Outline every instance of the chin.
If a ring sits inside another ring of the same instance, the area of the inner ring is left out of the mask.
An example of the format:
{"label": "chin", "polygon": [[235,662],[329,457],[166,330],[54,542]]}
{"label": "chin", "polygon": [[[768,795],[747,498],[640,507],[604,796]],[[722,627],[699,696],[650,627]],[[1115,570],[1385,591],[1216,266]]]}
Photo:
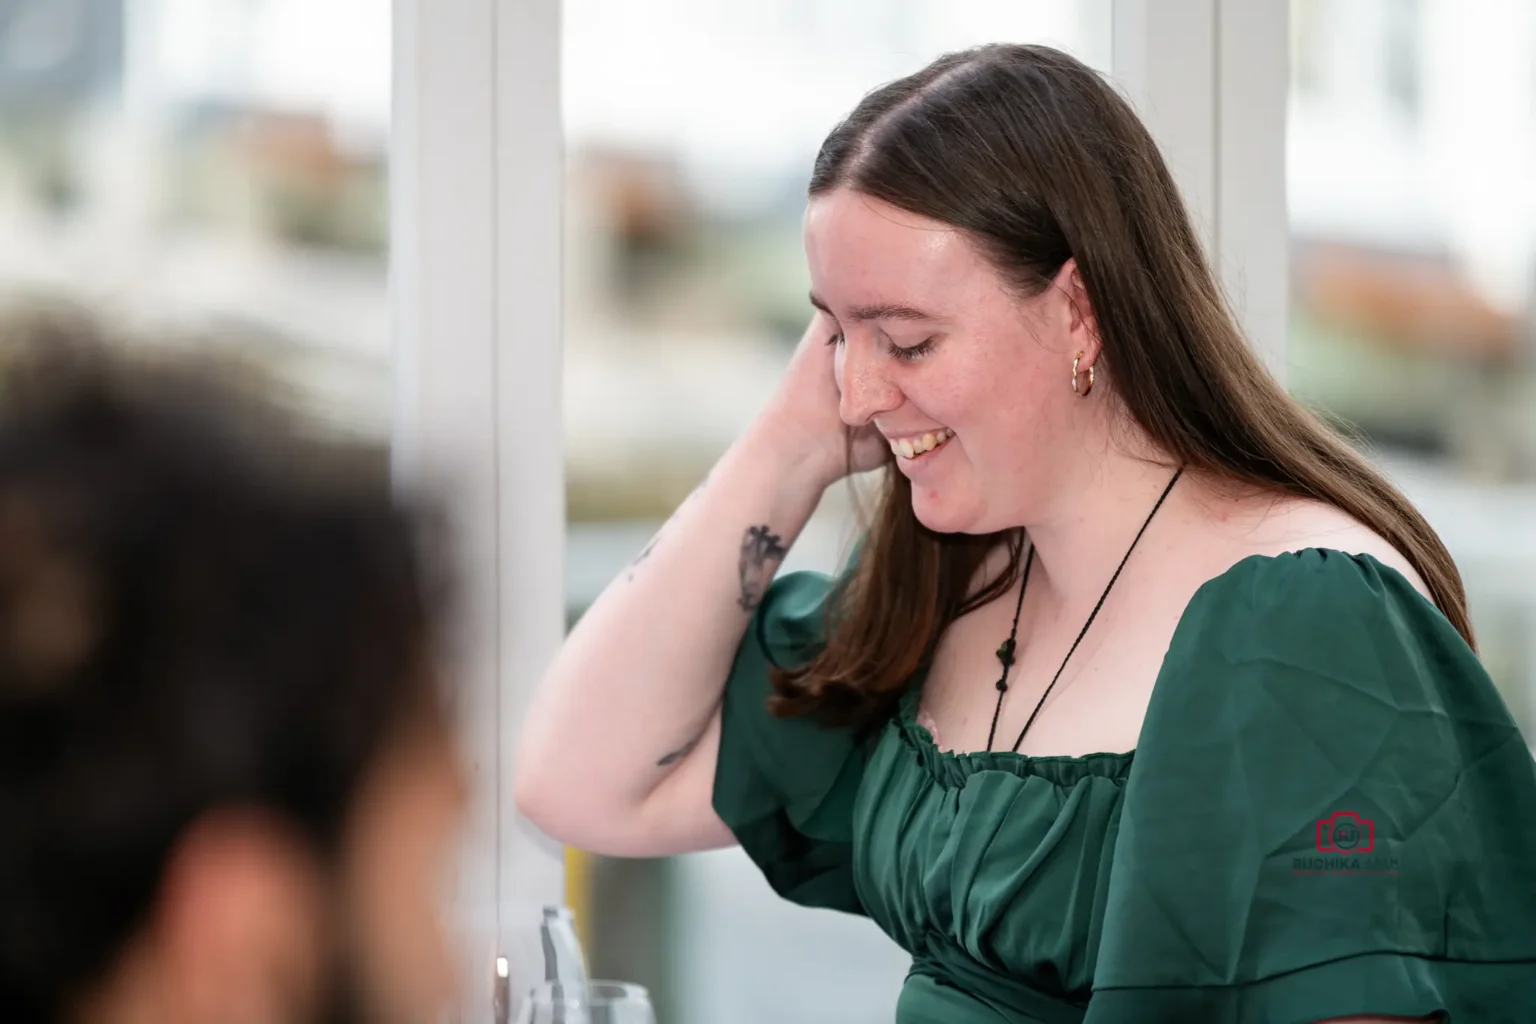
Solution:
{"label": "chin", "polygon": [[982,524],[983,514],[977,503],[957,500],[937,490],[914,488],[912,494],[912,506],[915,517],[922,526],[931,531],[943,534],[976,534],[990,532],[978,527]]}

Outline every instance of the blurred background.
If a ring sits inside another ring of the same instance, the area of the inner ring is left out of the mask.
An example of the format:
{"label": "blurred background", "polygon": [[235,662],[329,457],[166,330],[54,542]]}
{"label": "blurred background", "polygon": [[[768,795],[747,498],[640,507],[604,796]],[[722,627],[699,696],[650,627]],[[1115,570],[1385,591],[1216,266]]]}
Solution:
{"label": "blurred background", "polygon": [[[805,184],[818,141],[863,92],[950,49],[991,40],[1051,42],[1109,71],[1111,0],[753,0],[565,0],[563,81],[567,138],[565,424],[568,511],[567,618],[573,622],[702,476],[767,395],[809,315],[799,232]],[[14,320],[58,299],[85,300],[129,324],[173,324],[270,378],[340,429],[387,436],[392,395],[387,219],[391,28],[387,0],[0,0],[0,316]],[[1536,736],[1536,94],[1536,6],[1522,0],[1292,0],[1292,80],[1287,152],[1291,235],[1290,387],[1361,443],[1426,511],[1465,571],[1486,662],[1529,736]],[[889,1021],[906,959],[865,921],[783,906],[735,851],[666,861],[615,862],[571,856],[569,890],[596,973],[648,984],[665,1021]],[[789,566],[832,567],[855,528],[840,490],[825,501]]]}

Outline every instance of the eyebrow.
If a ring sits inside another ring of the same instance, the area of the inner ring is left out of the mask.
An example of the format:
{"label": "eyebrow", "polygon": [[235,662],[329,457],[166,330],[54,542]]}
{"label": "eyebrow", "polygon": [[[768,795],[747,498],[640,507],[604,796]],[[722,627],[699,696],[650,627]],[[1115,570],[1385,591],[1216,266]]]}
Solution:
{"label": "eyebrow", "polygon": [[[849,318],[853,323],[884,319],[904,321],[933,321],[939,319],[929,312],[907,305],[887,303],[854,306],[849,312]],[[834,315],[828,305],[812,292],[808,297],[812,306],[830,316]]]}

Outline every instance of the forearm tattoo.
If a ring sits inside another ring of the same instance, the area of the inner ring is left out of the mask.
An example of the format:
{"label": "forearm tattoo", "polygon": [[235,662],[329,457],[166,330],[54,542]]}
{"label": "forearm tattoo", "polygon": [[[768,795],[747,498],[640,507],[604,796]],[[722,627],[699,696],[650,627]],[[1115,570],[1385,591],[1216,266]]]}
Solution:
{"label": "forearm tattoo", "polygon": [[739,571],[740,593],[738,604],[744,611],[751,612],[759,605],[779,565],[787,553],[780,537],[772,532],[768,523],[747,528],[744,534],[739,557]]}

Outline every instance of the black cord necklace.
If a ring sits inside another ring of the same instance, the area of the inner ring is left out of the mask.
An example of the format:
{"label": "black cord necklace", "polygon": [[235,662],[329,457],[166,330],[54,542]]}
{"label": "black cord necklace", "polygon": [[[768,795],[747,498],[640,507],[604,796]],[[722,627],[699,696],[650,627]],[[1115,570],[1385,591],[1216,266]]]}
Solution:
{"label": "black cord necklace", "polygon": [[[1055,674],[1036,705],[1010,750],[1017,752],[1027,732],[1040,712],[1045,701],[1092,624],[1141,538],[1173,489],[1183,472],[1181,467],[1174,475],[1146,518]],[[1031,544],[1023,571],[1018,600],[1009,637],[995,653],[1002,665],[1002,673],[996,684],[998,696],[986,749],[992,751],[1004,699],[1008,688],[1008,676],[1015,659],[1017,632],[1025,593],[1035,554],[1035,547]]]}

